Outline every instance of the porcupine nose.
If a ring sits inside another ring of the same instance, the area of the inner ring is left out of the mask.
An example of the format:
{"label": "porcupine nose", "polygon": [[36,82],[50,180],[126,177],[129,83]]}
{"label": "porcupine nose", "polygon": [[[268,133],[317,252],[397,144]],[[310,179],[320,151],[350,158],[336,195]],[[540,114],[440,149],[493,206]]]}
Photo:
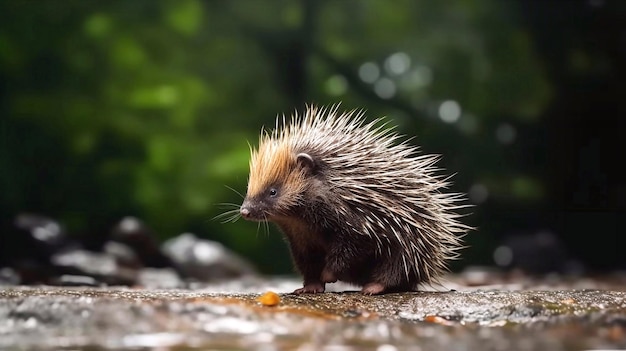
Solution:
{"label": "porcupine nose", "polygon": [[242,217],[247,218],[248,218],[250,214],[250,210],[248,208],[242,207],[240,208],[240,212],[242,216]]}
{"label": "porcupine nose", "polygon": [[245,219],[249,219],[251,215],[251,210],[249,206],[244,203],[240,208],[240,212],[241,216]]}

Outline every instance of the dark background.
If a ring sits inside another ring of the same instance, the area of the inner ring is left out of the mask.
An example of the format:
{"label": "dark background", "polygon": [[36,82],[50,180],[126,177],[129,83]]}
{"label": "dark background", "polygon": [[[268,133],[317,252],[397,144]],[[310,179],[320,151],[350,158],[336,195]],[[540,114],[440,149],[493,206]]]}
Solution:
{"label": "dark background", "polygon": [[[277,114],[290,113],[310,102],[365,108],[370,118],[388,116],[403,134],[414,136],[424,152],[443,154],[442,166],[455,175],[453,190],[467,192],[474,207],[467,221],[478,228],[467,237],[469,247],[455,269],[470,265],[500,265],[507,268],[520,267],[529,271],[598,272],[625,268],[626,187],[622,171],[626,88],[626,2],[620,0],[560,1],[314,1],[72,1],[0,1],[0,211],[3,223],[1,259],[9,256],[11,218],[22,212],[40,213],[58,219],[73,236],[95,250],[107,238],[113,224],[129,214],[143,219],[163,239],[188,231],[220,242],[256,262],[264,273],[291,272],[287,249],[274,228],[269,234],[252,222],[221,223],[211,219],[242,200],[230,187],[245,193],[250,142],[255,145],[261,125],[271,126]],[[512,259],[493,259],[500,246],[514,254]]]}

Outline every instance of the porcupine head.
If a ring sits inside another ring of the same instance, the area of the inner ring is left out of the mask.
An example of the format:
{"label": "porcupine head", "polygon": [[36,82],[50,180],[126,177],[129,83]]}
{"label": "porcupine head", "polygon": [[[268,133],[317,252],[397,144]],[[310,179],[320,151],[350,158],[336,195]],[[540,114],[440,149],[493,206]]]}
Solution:
{"label": "porcupine head", "polygon": [[462,235],[470,228],[458,221],[457,209],[462,208],[463,194],[442,192],[449,184],[436,167],[438,156],[421,154],[406,141],[398,142],[401,137],[379,120],[367,124],[361,111],[340,112],[337,106],[326,108],[308,106],[303,116],[296,113],[291,119],[278,118],[275,130],[261,132],[258,148],[252,149],[247,193],[239,212],[246,220],[274,222],[281,229],[289,244],[294,264],[303,277],[304,283],[295,293],[323,293],[326,284],[339,280],[360,286],[365,294],[415,290],[420,283],[434,283],[447,269],[447,261],[458,258]]}

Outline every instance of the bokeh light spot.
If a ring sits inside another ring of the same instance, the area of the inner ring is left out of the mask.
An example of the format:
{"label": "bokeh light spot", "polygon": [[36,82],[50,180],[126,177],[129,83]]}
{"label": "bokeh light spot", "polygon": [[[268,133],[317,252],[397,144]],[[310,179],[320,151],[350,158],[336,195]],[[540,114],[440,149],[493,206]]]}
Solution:
{"label": "bokeh light spot", "polygon": [[399,52],[391,55],[385,60],[384,66],[386,71],[391,75],[400,75],[405,73],[409,70],[411,62],[409,55],[403,52]]}
{"label": "bokeh light spot", "polygon": [[494,250],[493,255],[493,259],[496,264],[501,267],[505,267],[510,265],[512,263],[513,259],[513,253],[510,247],[506,246],[499,246]]}
{"label": "bokeh light spot", "polygon": [[396,84],[391,80],[387,78],[382,78],[376,82],[374,86],[374,90],[376,94],[380,97],[384,99],[388,99],[392,97],[396,94]]}
{"label": "bokeh light spot", "polygon": [[327,79],[325,86],[326,91],[329,95],[336,96],[342,95],[346,93],[348,86],[347,80],[341,75],[334,75]]}
{"label": "bokeh light spot", "polygon": [[461,107],[456,101],[452,100],[447,100],[442,103],[439,107],[439,116],[441,120],[447,123],[454,123],[458,121],[461,115]]}
{"label": "bokeh light spot", "polygon": [[370,84],[375,82],[380,76],[380,69],[376,63],[370,62],[366,62],[360,66],[358,73],[359,76],[362,81]]}
{"label": "bokeh light spot", "polygon": [[122,219],[119,224],[120,229],[124,232],[135,232],[139,230],[141,226],[141,225],[140,221],[136,218],[131,216],[127,216]]}
{"label": "bokeh light spot", "polygon": [[421,65],[412,70],[409,75],[409,79],[410,85],[416,88],[421,88],[427,86],[431,84],[433,80],[433,73],[431,69],[427,66]]}

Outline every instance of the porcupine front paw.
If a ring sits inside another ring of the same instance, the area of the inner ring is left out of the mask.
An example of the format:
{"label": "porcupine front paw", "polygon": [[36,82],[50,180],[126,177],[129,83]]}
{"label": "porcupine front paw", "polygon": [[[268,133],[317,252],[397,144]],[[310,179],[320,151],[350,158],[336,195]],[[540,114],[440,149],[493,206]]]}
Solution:
{"label": "porcupine front paw", "polygon": [[377,295],[382,293],[385,292],[386,288],[383,284],[375,282],[372,282],[365,284],[360,292],[366,295]]}
{"label": "porcupine front paw", "polygon": [[336,276],[333,272],[326,268],[324,268],[321,274],[321,281],[324,283],[333,283],[337,281],[338,280]]}
{"label": "porcupine front paw", "polygon": [[295,294],[312,293],[323,293],[325,290],[325,284],[320,282],[315,282],[317,283],[305,283],[303,287],[295,290],[293,293]]}

